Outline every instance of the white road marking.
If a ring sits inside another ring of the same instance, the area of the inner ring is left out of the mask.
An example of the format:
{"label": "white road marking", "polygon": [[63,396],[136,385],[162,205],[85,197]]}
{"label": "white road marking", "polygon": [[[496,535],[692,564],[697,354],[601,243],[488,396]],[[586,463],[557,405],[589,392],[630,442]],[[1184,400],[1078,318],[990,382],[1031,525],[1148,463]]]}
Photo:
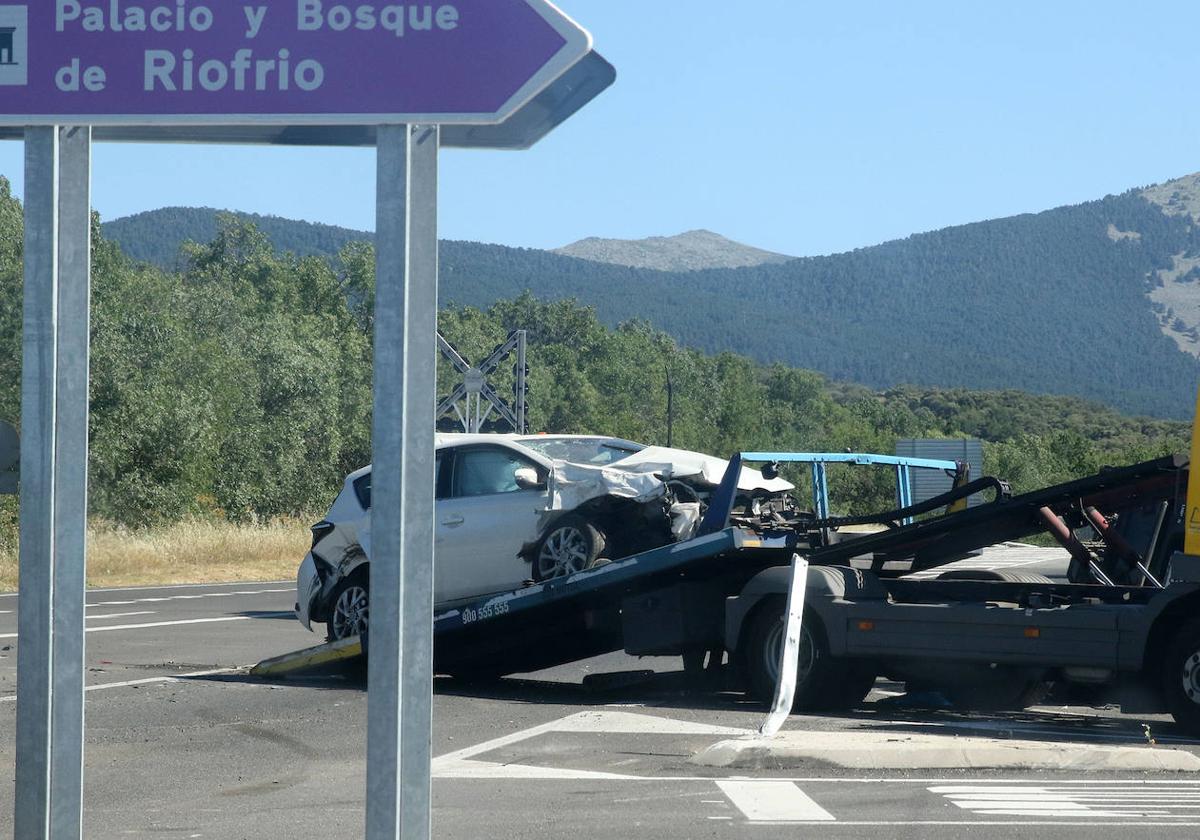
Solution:
{"label": "white road marking", "polygon": [[[178,584],[123,587],[91,588],[87,590],[88,594],[112,592],[167,591],[187,589],[216,588],[235,586],[267,586],[292,584],[292,581],[280,580],[282,581],[240,581],[221,583]],[[18,596],[18,592],[0,593],[0,598],[14,598]],[[273,591],[289,591],[288,589],[270,590]]]}
{"label": "white road marking", "polygon": [[517,779],[582,779],[639,780],[643,777],[595,771],[539,767],[510,763],[500,763],[476,760],[476,756],[551,732],[595,733],[600,734],[698,734],[724,736],[749,734],[751,730],[702,724],[658,716],[603,710],[578,713],[436,757],[431,764],[434,778]]}
{"label": "white road marking", "polygon": [[151,615],[156,614],[155,611],[134,611],[130,612],[126,612],[109,614],[93,615],[90,614],[86,616],[87,621],[112,618],[125,617],[141,615]]}
{"label": "white road marking", "polygon": [[[117,688],[168,682],[184,682],[190,679],[195,678],[237,672],[239,668],[219,668],[192,672],[176,675],[154,677],[86,686],[84,692],[89,692]],[[0,697],[0,703],[16,701],[16,694]]]}
{"label": "white road marking", "polygon": [[1168,786],[1151,783],[1127,790],[1112,785],[1101,789],[1083,784],[1050,783],[1024,785],[1005,785],[989,784],[932,786],[930,792],[943,795],[959,808],[988,816],[1052,817],[1061,819],[1098,818],[1188,820],[1197,816],[1194,812],[1200,805],[1200,784],[1193,782],[1188,787]]}
{"label": "white road marking", "polygon": [[87,607],[104,606],[127,605],[142,603],[158,603],[183,600],[192,600],[266,594],[272,594],[295,591],[293,586],[288,588],[276,588],[220,592],[186,595],[173,595],[122,600],[97,601],[88,603]]}
{"label": "white road marking", "polygon": [[792,782],[768,780],[764,781],[716,781],[717,785],[750,822],[789,822],[836,821],[835,817],[819,805]]}
{"label": "white road marking", "polygon": [[[269,613],[257,616],[229,616],[180,620],[94,627],[89,627],[84,630],[89,633],[124,630],[133,630],[192,624],[227,622],[249,620],[256,618],[291,615],[290,611],[289,612]],[[0,639],[17,637],[18,633],[0,634]]]}

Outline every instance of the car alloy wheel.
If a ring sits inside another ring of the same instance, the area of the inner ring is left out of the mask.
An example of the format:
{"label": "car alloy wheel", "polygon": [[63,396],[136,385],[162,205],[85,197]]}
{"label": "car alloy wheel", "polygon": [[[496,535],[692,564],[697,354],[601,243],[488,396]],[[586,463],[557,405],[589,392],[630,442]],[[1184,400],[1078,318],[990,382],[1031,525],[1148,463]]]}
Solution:
{"label": "car alloy wheel", "polygon": [[361,635],[368,625],[369,613],[369,597],[366,588],[358,584],[351,584],[343,589],[335,601],[329,624],[331,637],[336,640]]}
{"label": "car alloy wheel", "polygon": [[606,543],[605,535],[588,520],[578,514],[569,514],[559,519],[546,533],[538,547],[534,559],[534,576],[538,581],[572,574],[592,568],[605,549]]}
{"label": "car alloy wheel", "polygon": [[590,545],[588,539],[579,529],[572,527],[561,527],[549,534],[538,556],[539,570],[543,578],[551,578],[570,574],[583,570],[588,560]]}

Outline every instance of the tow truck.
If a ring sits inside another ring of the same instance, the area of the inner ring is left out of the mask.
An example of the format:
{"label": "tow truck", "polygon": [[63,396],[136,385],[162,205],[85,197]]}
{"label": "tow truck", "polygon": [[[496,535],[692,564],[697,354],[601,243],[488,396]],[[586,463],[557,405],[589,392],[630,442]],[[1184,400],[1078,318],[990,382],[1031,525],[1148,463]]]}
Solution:
{"label": "tow truck", "polygon": [[[893,465],[903,486],[910,468],[947,468],[947,463],[872,455],[748,452],[736,456],[710,503],[695,537],[577,573],[479,599],[435,615],[435,672],[469,679],[527,672],[620,649],[632,655],[680,655],[687,671],[699,668],[707,652],[716,662],[726,655],[748,693],[768,702],[778,691],[796,557],[807,561],[797,642],[793,710],[849,708],[863,701],[878,676],[885,675],[914,687],[934,687],[962,706],[1020,707],[1035,701],[1052,682],[1095,695],[1108,694],[1128,712],[1169,711],[1182,728],[1200,737],[1200,544],[1185,554],[1184,534],[1193,518],[1200,536],[1200,487],[1190,489],[1187,456],[1162,457],[1015,496],[1003,481],[987,477],[969,482],[961,471],[952,491],[914,505],[898,485],[900,508],[862,517],[830,517],[823,481],[826,462]],[[736,478],[743,463],[763,463],[765,475],[798,461],[812,466],[815,510],[787,519],[734,510]],[[1048,534],[1071,558],[1063,576],[1052,577],[1016,571],[935,571],[994,544]],[[254,672],[267,676],[369,648],[369,639],[360,647],[352,640],[262,662]],[[964,500],[978,494],[991,497],[972,508]]]}

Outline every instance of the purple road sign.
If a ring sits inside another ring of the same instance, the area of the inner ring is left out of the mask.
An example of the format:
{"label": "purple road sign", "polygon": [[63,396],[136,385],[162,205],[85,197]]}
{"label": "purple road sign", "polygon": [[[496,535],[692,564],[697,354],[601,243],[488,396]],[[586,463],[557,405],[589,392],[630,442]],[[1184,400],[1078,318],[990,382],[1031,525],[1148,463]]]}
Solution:
{"label": "purple road sign", "polygon": [[367,125],[396,122],[484,124],[501,122],[586,55],[591,47],[590,36],[546,0],[446,0],[442,2],[394,2],[390,0],[28,0],[24,3],[0,2],[0,124],[184,125],[277,124]]}

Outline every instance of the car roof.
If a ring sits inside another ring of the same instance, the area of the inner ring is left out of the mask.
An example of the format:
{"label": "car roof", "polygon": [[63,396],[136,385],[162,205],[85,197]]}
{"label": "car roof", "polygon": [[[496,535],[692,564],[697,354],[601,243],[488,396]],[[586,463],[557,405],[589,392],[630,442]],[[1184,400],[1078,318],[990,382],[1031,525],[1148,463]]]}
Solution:
{"label": "car roof", "polygon": [[[524,442],[554,439],[604,440],[639,446],[645,446],[623,438],[597,434],[566,434],[548,433],[519,435],[514,433],[455,433],[437,432],[435,436],[435,448],[464,445],[494,443],[501,441],[519,445]],[[371,472],[371,465],[367,465],[347,475],[345,482],[350,483]]]}

